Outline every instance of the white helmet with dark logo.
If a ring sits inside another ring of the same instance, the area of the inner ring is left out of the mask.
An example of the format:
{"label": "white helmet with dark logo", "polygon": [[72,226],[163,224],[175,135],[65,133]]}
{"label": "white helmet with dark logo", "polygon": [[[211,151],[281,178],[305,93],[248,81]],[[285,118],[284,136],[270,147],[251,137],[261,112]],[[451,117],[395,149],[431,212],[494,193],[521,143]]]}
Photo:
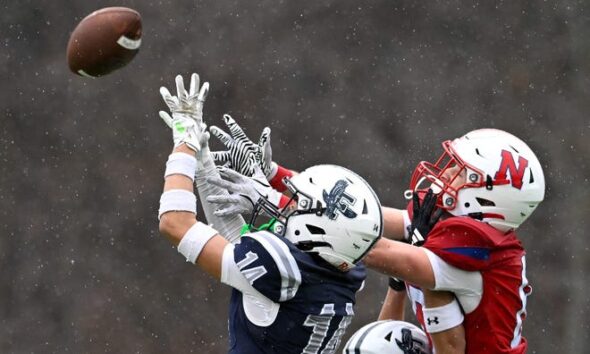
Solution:
{"label": "white helmet with dark logo", "polygon": [[260,203],[255,209],[255,216],[263,208],[276,219],[273,229],[275,233],[285,237],[300,249],[309,252],[315,253],[340,270],[346,271],[355,265],[370,249],[382,235],[383,223],[381,205],[374,191],[365,180],[355,173],[343,167],[332,165],[319,165],[310,168],[284,181],[296,201],[282,210],[277,210],[267,203]]}
{"label": "white helmet with dark logo", "polygon": [[347,343],[342,354],[431,354],[428,338],[423,331],[411,323],[401,321],[385,320],[371,323],[366,325],[353,334]]}

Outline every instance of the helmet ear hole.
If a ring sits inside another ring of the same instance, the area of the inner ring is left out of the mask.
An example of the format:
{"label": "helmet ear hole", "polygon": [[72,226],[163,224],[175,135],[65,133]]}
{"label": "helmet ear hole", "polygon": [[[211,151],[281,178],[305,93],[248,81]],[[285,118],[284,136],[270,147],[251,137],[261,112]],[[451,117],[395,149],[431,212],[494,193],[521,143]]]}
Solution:
{"label": "helmet ear hole", "polygon": [[495,206],[495,203],[493,201],[486,199],[478,197],[476,197],[477,202],[482,206],[485,207],[491,207]]}
{"label": "helmet ear hole", "polygon": [[312,225],[306,224],[306,227],[311,234],[319,234],[324,235],[326,234],[325,230],[319,227]]}

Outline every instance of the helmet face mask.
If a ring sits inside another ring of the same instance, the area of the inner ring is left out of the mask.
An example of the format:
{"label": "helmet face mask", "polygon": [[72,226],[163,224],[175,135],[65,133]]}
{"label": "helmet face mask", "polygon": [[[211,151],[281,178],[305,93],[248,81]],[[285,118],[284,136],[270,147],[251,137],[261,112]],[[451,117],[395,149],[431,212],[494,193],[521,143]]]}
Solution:
{"label": "helmet face mask", "polygon": [[437,207],[447,210],[453,210],[457,205],[458,195],[460,190],[466,188],[480,188],[486,186],[484,174],[482,171],[464,161],[454,152],[451,141],[446,141],[442,143],[444,151],[435,163],[424,161],[419,163],[412,176],[410,185],[410,189],[421,196],[426,193],[429,188],[433,190],[434,193],[439,195],[437,202]]}
{"label": "helmet face mask", "polygon": [[330,165],[321,165],[312,167],[284,182],[292,194],[292,202],[280,210],[263,199],[255,208],[251,224],[254,225],[255,219],[264,214],[275,219],[272,230],[276,235],[285,237],[301,250],[316,254],[341,271],[346,271],[353,267],[370,249],[381,236],[383,225],[380,203],[371,187],[359,176],[353,172],[342,167]]}
{"label": "helmet face mask", "polygon": [[479,129],[471,132],[455,140],[443,142],[443,154],[435,163],[421,162],[414,171],[410,185],[411,192],[421,194],[432,188],[438,195],[437,206],[456,216],[470,216],[488,223],[499,230],[505,232],[515,229],[527,219],[544,197],[545,182],[541,165],[534,153],[526,144],[516,137],[504,131],[493,129]]}

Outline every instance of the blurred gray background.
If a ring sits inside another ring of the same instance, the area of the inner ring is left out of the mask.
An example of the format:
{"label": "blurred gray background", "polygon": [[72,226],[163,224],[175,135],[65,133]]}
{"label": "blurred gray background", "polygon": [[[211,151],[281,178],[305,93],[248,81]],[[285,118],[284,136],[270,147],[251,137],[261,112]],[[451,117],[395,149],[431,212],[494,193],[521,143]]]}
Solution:
{"label": "blurred gray background", "polygon": [[[524,329],[532,353],[583,353],[590,342],[589,247],[587,232],[589,226],[590,76],[590,8],[587,1],[349,1],[64,1],[1,1],[0,65],[2,104],[0,131],[0,353],[224,353],[226,346],[228,289],[189,265],[157,232],[157,211],[165,160],[171,149],[171,135],[156,113],[165,107],[157,91],[162,84],[172,88],[175,74],[197,72],[212,84],[205,110],[206,123],[223,126],[222,113],[230,112],[255,140],[264,126],[271,126],[274,160],[297,171],[319,162],[345,165],[369,179],[385,205],[404,207],[403,193],[415,165],[421,160],[438,158],[440,142],[481,126],[509,130],[530,144],[544,165],[547,183],[546,200],[519,231],[528,252],[528,275],[533,287]],[[108,76],[93,80],[70,74],[64,58],[68,36],[78,22],[96,8],[125,4],[143,15],[144,35],[140,53],[130,65]],[[345,337],[377,316],[386,288],[386,279],[372,271],[367,288],[360,294],[355,318]]]}

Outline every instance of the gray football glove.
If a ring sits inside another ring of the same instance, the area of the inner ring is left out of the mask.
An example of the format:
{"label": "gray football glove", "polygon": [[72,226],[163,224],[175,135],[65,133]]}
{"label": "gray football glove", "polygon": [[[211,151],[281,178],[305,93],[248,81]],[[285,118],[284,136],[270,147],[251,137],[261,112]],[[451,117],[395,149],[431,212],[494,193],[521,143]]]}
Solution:
{"label": "gray football glove", "polygon": [[230,115],[226,114],[222,117],[231,134],[228,134],[216,126],[210,128],[211,133],[219,139],[225,146],[228,150],[222,151],[212,152],[214,160],[220,164],[224,164],[243,175],[248,176],[254,176],[255,166],[259,166],[266,177],[271,176],[278,166],[272,162],[272,150],[270,144],[270,135],[271,131],[269,127],[264,128],[259,140],[258,144],[256,144],[246,136],[242,129]]}
{"label": "gray football glove", "polygon": [[198,92],[199,82],[199,76],[195,73],[191,74],[190,88],[188,92],[185,90],[183,79],[181,75],[177,75],[175,79],[177,91],[177,96],[172,96],[166,87],[160,87],[160,93],[173,116],[164,111],[160,111],[159,114],[162,119],[173,131],[173,139],[175,147],[183,143],[195,151],[199,151],[201,147],[208,143],[209,134],[206,130],[206,125],[203,123],[202,116],[203,105],[209,90],[209,82],[204,83]]}
{"label": "gray football glove", "polygon": [[214,177],[208,178],[208,182],[226,190],[231,194],[227,195],[215,195],[207,197],[207,202],[217,205],[217,210],[213,213],[218,216],[230,216],[247,213],[251,214],[254,207],[260,198],[265,198],[275,205],[279,205],[281,194],[273,189],[268,183],[259,168],[255,168],[255,175],[251,177],[244,176],[233,170],[225,167],[219,167],[219,173],[222,178]]}

